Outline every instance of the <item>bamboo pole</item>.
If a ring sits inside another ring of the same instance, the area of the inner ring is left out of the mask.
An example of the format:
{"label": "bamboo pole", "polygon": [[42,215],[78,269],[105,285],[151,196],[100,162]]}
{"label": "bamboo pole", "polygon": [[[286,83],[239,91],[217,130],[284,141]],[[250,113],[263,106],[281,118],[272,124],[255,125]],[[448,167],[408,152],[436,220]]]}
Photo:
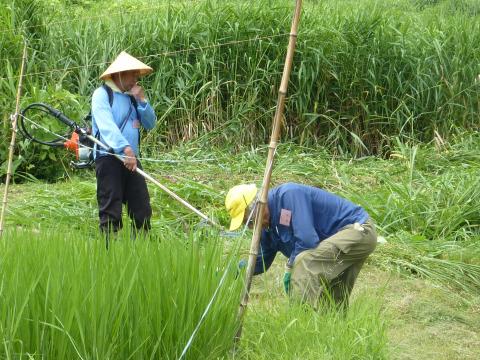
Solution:
{"label": "bamboo pole", "polygon": [[281,123],[283,116],[288,84],[292,65],[296,42],[298,26],[300,18],[302,1],[296,0],[295,10],[292,22],[289,41],[280,88],[279,89],[276,110],[273,122],[268,154],[264,176],[258,205],[258,210],[256,214],[254,232],[252,238],[246,274],[245,286],[243,292],[238,315],[240,322],[240,326],[235,337],[236,342],[241,338],[243,317],[247,307],[253,274],[258,252],[262,229],[262,225],[264,214],[264,210],[268,200],[268,192],[270,181],[274,157],[281,130]]}
{"label": "bamboo pole", "polygon": [[15,112],[12,119],[12,132],[11,141],[9,147],[9,153],[7,170],[4,193],[0,218],[0,238],[3,233],[4,219],[7,203],[9,183],[12,176],[12,167],[14,148],[16,139],[17,127],[17,122],[18,116],[20,109],[20,100],[22,91],[23,79],[24,71],[26,62],[27,54],[27,45],[25,41],[24,46],[22,60],[20,71],[19,81],[17,91]]}

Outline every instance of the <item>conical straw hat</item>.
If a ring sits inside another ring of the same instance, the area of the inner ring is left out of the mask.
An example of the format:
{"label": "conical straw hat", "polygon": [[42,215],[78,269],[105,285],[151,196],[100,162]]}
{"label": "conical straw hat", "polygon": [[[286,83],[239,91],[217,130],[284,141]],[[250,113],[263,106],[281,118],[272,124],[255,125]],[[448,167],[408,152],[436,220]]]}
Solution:
{"label": "conical straw hat", "polygon": [[153,72],[153,69],[150,67],[124,51],[123,50],[100,77],[100,79],[104,80],[110,78],[112,74],[125,71],[135,70],[139,71],[140,76],[143,76]]}

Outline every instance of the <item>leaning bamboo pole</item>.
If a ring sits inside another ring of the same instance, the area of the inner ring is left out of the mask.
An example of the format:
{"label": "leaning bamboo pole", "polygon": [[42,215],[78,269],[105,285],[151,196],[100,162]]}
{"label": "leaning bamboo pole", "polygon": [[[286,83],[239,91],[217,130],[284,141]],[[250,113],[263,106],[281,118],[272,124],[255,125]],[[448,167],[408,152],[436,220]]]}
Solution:
{"label": "leaning bamboo pole", "polygon": [[17,91],[15,112],[12,118],[12,132],[11,141],[9,147],[9,153],[4,193],[0,218],[0,238],[3,233],[4,219],[7,203],[9,183],[12,176],[12,168],[13,156],[16,138],[17,128],[17,121],[20,109],[20,101],[22,90],[24,70],[25,69],[27,54],[27,45],[25,41],[24,47],[21,66]]}
{"label": "leaning bamboo pole", "polygon": [[240,323],[235,339],[238,341],[241,337],[243,317],[247,307],[253,274],[259,247],[260,240],[265,207],[268,200],[268,193],[274,157],[281,130],[281,124],[283,116],[288,84],[290,76],[295,48],[297,35],[298,26],[300,18],[302,1],[296,0],[295,10],[292,22],[289,41],[280,88],[279,89],[276,110],[273,122],[268,154],[265,171],[259,198],[258,209],[256,213],[254,232],[252,238],[246,274],[245,286],[242,295],[238,316]]}

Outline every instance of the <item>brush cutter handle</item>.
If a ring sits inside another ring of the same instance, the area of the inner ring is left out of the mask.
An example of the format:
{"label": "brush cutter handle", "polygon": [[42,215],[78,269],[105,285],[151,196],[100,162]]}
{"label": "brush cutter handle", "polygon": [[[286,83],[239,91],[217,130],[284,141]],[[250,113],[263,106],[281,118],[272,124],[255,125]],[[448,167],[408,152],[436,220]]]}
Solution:
{"label": "brush cutter handle", "polygon": [[33,103],[29,105],[22,111],[22,115],[24,115],[28,110],[33,109],[41,110],[42,111],[48,113],[52,116],[56,118],[63,123],[68,126],[74,129],[76,129],[78,126],[75,122],[64,115],[63,113],[47,104],[43,103]]}
{"label": "brush cutter handle", "polygon": [[32,103],[25,108],[21,112],[19,121],[20,125],[20,129],[25,136],[35,142],[45,145],[55,147],[63,147],[65,138],[61,136],[48,141],[40,139],[30,132],[25,123],[25,119],[31,122],[25,115],[29,110],[39,111],[44,113],[50,116],[54,117],[69,127],[73,129],[78,129],[78,125],[73,121],[68,118],[63,114],[59,111],[48,105],[43,103]]}
{"label": "brush cutter handle", "polygon": [[58,110],[47,106],[48,109],[51,115],[56,118],[62,122],[66,125],[74,129],[78,128],[78,125],[72,120],[67,117],[62,113]]}

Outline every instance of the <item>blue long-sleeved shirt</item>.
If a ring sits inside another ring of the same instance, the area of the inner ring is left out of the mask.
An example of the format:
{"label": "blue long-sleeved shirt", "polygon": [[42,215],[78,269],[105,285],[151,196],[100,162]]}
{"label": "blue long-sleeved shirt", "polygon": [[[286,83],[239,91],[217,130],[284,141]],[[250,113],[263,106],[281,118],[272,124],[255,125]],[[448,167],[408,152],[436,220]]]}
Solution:
{"label": "blue long-sleeved shirt", "polygon": [[[140,123],[137,118],[137,114],[133,105],[128,95],[114,90],[112,107],[110,105],[107,91],[102,87],[96,89],[92,97],[92,131],[93,135],[99,134],[99,140],[111,148],[116,154],[125,155],[123,151],[126,146],[130,146],[138,157],[138,151],[139,127],[141,126],[148,130],[153,128],[156,120],[156,116],[153,109],[148,102],[138,102],[137,110],[140,116]],[[105,151],[99,147],[94,153],[99,157],[105,155]],[[120,127],[128,115],[128,118],[121,132]]]}
{"label": "blue long-sleeved shirt", "polygon": [[269,229],[263,229],[260,244],[260,252],[256,259],[255,274],[261,274],[269,268],[278,251],[289,258],[288,263],[293,266],[295,258],[300,252],[317,247],[321,241],[333,235],[346,226],[357,222],[361,224],[365,223],[369,217],[368,213],[361,207],[345,199],[321,189],[309,186],[292,183],[286,183],[270,190],[268,196],[268,204],[270,215],[270,222]]}

